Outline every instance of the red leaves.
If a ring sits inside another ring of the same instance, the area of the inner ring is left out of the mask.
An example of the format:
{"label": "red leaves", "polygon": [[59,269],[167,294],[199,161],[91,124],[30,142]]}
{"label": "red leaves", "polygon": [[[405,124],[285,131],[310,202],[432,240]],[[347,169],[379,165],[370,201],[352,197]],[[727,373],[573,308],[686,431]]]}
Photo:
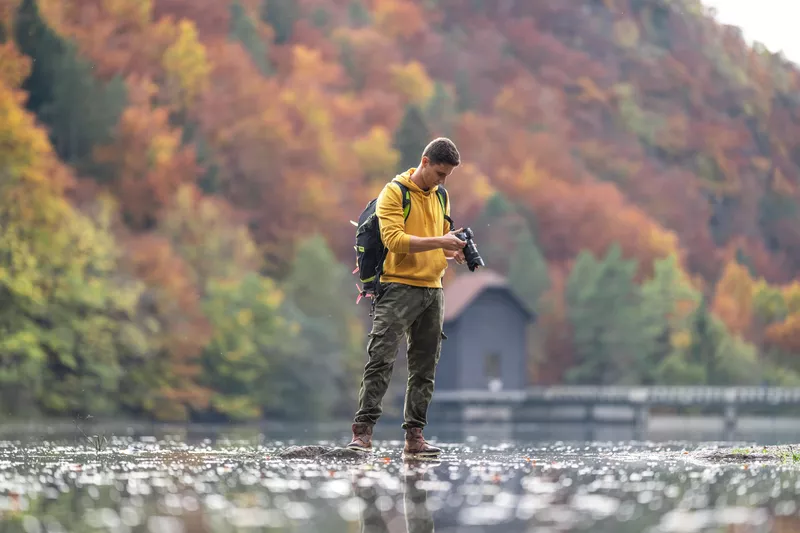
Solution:
{"label": "red leaves", "polygon": [[217,38],[227,38],[230,26],[230,5],[233,0],[216,0],[210,3],[198,2],[194,0],[156,0],[154,7],[154,20],[158,20],[164,17],[177,21],[181,19],[191,20],[197,27],[199,32],[204,39]]}
{"label": "red leaves", "polygon": [[96,75],[105,80],[117,75],[127,76],[133,73],[155,75],[160,71],[158,60],[171,39],[174,29],[170,24],[154,24],[152,17],[152,0],[65,0],[57,2],[52,1],[40,2],[40,8],[47,21],[62,35],[76,40],[83,55],[93,62]]}
{"label": "red leaves", "polygon": [[640,209],[627,203],[617,188],[611,183],[589,183],[573,184],[552,177],[532,160],[528,162],[521,172],[513,174],[506,170],[498,173],[502,188],[507,196],[515,198],[530,208],[535,218],[539,235],[539,242],[548,260],[558,263],[570,261],[582,250],[587,249],[598,255],[604,255],[608,247],[615,242],[619,243],[625,256],[637,258],[640,265],[640,277],[651,275],[653,261],[673,253],[682,255],[675,235],[652,220]]}
{"label": "red leaves", "polygon": [[113,144],[96,149],[96,161],[115,169],[117,176],[111,185],[118,197],[124,199],[122,209],[132,228],[145,229],[155,223],[163,207],[170,200],[181,184],[195,182],[199,172],[195,162],[194,148],[181,146],[181,130],[169,125],[169,117],[166,108],[151,108],[144,97],[139,101],[134,90],[134,102],[122,113]]}

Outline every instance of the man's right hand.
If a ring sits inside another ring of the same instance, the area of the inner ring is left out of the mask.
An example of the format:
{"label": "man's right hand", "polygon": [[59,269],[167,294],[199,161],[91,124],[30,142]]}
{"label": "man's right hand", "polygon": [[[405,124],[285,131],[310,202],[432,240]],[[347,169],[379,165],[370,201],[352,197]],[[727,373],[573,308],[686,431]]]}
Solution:
{"label": "man's right hand", "polygon": [[455,230],[441,237],[441,248],[445,250],[455,251],[463,249],[465,245],[465,242],[458,238],[455,234],[463,231],[463,227],[462,229]]}
{"label": "man's right hand", "polygon": [[466,243],[454,235],[464,229],[460,229],[449,233],[440,237],[419,237],[411,235],[409,242],[409,253],[415,253],[426,252],[432,250],[440,249],[452,251],[462,250]]}

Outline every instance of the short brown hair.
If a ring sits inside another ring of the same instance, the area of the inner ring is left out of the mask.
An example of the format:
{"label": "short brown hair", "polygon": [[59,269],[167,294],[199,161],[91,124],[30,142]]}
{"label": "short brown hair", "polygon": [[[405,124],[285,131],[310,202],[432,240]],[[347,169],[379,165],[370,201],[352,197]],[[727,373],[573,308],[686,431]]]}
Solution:
{"label": "short brown hair", "polygon": [[429,143],[424,150],[422,155],[428,158],[431,165],[445,164],[457,167],[460,163],[460,155],[454,143],[450,139],[443,137],[438,137]]}

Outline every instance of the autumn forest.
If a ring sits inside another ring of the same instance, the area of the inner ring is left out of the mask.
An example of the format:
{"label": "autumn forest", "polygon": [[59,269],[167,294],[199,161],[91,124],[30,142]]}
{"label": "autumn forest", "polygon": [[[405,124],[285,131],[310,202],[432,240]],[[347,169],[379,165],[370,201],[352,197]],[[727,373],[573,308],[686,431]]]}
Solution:
{"label": "autumn forest", "polygon": [[746,44],[737,29],[718,25],[697,0],[478,1],[474,0],[9,0],[0,3],[0,404],[6,417],[125,416],[164,420],[317,419],[352,415],[365,356],[365,305],[356,306],[352,225],[348,224],[395,174],[417,164],[423,147],[433,136],[447,135],[457,143],[464,161],[448,182],[456,224],[472,227],[486,263],[505,276],[539,318],[531,330],[530,383],[800,385],[800,70],[781,56]]}

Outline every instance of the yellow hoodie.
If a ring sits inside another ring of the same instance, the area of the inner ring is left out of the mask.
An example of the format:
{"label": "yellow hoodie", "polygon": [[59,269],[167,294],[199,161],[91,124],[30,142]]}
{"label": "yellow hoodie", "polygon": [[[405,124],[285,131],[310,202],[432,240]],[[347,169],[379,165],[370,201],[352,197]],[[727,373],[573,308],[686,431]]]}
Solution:
{"label": "yellow hoodie", "polygon": [[[405,172],[398,175],[384,187],[377,199],[376,211],[379,221],[383,243],[389,250],[385,261],[381,283],[396,282],[414,286],[442,288],[441,280],[448,265],[443,249],[438,249],[409,254],[410,235],[421,237],[437,237],[445,234],[451,229],[444,217],[437,193],[438,185],[425,192],[409,179],[416,168],[411,168]],[[410,210],[408,218],[404,223],[401,189],[393,182],[401,182],[410,190]],[[450,215],[449,193],[445,212]]]}

